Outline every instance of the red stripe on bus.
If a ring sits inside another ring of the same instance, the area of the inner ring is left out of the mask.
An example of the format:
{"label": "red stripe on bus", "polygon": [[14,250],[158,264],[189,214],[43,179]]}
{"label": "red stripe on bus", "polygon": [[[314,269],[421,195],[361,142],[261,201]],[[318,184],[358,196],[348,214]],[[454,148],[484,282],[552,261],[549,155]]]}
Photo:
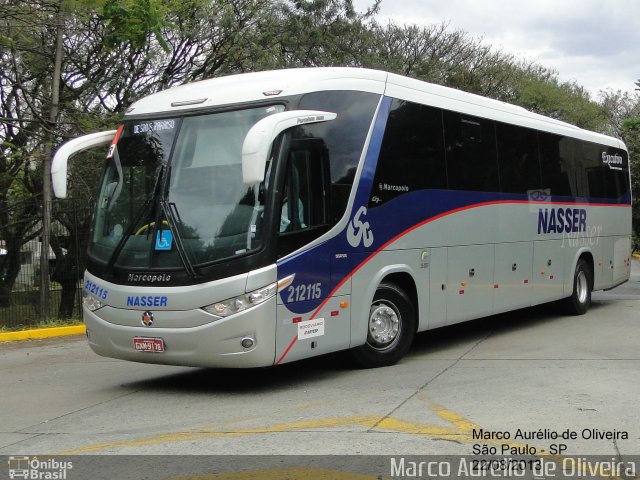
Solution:
{"label": "red stripe on bus", "polygon": [[112,140],[111,145],[116,145],[118,142],[123,132],[124,128],[124,124],[120,124],[118,128],[114,137]]}
{"label": "red stripe on bus", "polygon": [[289,352],[297,340],[297,334],[296,334],[289,345],[285,350],[281,356],[275,363],[275,365],[278,365],[285,357]]}

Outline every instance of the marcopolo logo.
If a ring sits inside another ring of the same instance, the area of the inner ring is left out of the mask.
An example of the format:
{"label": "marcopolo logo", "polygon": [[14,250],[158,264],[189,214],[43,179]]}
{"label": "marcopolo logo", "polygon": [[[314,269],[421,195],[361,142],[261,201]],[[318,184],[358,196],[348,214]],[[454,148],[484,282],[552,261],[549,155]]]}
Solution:
{"label": "marcopolo logo", "polygon": [[383,183],[378,183],[378,187],[380,191],[386,191],[405,192],[409,192],[410,190],[409,186],[405,185],[395,185]]}
{"label": "marcopolo logo", "polygon": [[367,208],[363,206],[358,210],[349,224],[347,231],[347,240],[352,247],[357,247],[362,243],[367,248],[373,244],[374,238],[373,233],[371,232],[369,223],[361,219],[367,215]]}
{"label": "marcopolo logo", "polygon": [[49,458],[41,460],[36,457],[31,458],[27,456],[9,456],[8,460],[9,474],[9,479],[15,479],[52,480],[67,480],[67,472],[73,468],[73,462],[69,461],[63,461],[53,458]]}
{"label": "marcopolo logo", "polygon": [[298,125],[310,123],[319,122],[324,121],[325,117],[320,115],[318,116],[298,117],[297,122]]}

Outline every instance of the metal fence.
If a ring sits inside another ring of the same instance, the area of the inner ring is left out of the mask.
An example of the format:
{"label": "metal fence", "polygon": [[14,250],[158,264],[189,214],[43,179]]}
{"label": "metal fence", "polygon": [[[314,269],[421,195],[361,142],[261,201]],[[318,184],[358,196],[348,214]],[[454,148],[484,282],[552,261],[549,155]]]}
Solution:
{"label": "metal fence", "polygon": [[[0,227],[0,327],[13,327],[34,325],[46,319],[81,318],[81,278],[86,262],[86,249],[90,213],[88,207],[72,201],[54,201],[52,207],[53,214],[50,246],[43,248],[41,240],[41,222],[38,216],[41,211],[41,207],[30,210],[23,205],[12,206],[12,212],[1,212],[3,223]],[[49,290],[43,298],[40,294],[40,257],[44,254],[48,255],[49,265]]]}

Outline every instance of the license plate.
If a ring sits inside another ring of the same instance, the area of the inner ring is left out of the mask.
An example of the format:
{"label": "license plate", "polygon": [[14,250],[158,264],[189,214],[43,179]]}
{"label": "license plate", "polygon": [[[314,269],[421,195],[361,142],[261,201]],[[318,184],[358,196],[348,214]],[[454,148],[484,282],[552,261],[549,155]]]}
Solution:
{"label": "license plate", "polygon": [[155,352],[165,352],[165,347],[164,340],[161,338],[136,337],[132,339],[134,348],[138,351]]}

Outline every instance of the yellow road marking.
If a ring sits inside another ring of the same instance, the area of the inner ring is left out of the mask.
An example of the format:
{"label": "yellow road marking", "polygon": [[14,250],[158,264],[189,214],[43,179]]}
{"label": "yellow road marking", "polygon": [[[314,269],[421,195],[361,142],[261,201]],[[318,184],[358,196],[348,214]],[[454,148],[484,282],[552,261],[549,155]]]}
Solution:
{"label": "yellow road marking", "polygon": [[162,434],[147,438],[114,442],[92,445],[62,452],[58,455],[70,455],[93,452],[110,449],[132,447],[165,443],[196,440],[206,438],[241,436],[253,434],[282,432],[354,425],[363,426],[369,428],[373,427],[381,418],[370,416],[353,416],[351,417],[344,417],[326,418],[318,420],[303,420],[295,422],[281,423],[265,427],[245,429],[232,432],[215,432],[205,431],[177,432]]}
{"label": "yellow road marking", "polygon": [[428,424],[421,424],[388,417],[379,422],[375,429],[380,429],[403,433],[423,435],[440,439],[451,440],[457,440],[468,435],[455,429],[443,426]]}
{"label": "yellow road marking", "polygon": [[[412,422],[391,417],[363,416],[338,417],[282,423],[264,427],[239,430],[235,432],[217,432],[205,431],[177,432],[162,434],[147,438],[98,444],[61,452],[56,455],[72,455],[95,452],[105,450],[213,438],[242,436],[255,434],[311,430],[315,429],[350,426],[366,427],[370,431],[382,430],[421,435],[436,439],[456,441],[460,443],[480,443],[499,446],[506,445],[511,448],[526,449],[527,444],[502,440],[478,440],[473,438],[473,431],[481,427],[455,412],[428,400],[432,412],[450,425],[442,425]],[[268,476],[242,477],[224,476],[184,477],[196,480],[232,480],[236,478],[277,479],[290,479],[325,478],[316,476],[305,476],[307,471],[316,474],[318,469],[306,468],[263,470],[255,471],[256,475],[266,474]],[[536,447],[536,456],[561,464],[565,456],[552,454],[544,449]],[[620,477],[612,477],[610,472],[600,467],[596,474],[602,477],[616,480]],[[333,475],[326,478],[346,478],[369,479],[374,477],[363,475],[355,478],[350,472],[351,477],[335,477],[336,471],[325,470]],[[296,473],[289,476],[282,474],[290,471]],[[215,475],[233,475],[221,473]],[[247,472],[238,472],[239,475]]]}

